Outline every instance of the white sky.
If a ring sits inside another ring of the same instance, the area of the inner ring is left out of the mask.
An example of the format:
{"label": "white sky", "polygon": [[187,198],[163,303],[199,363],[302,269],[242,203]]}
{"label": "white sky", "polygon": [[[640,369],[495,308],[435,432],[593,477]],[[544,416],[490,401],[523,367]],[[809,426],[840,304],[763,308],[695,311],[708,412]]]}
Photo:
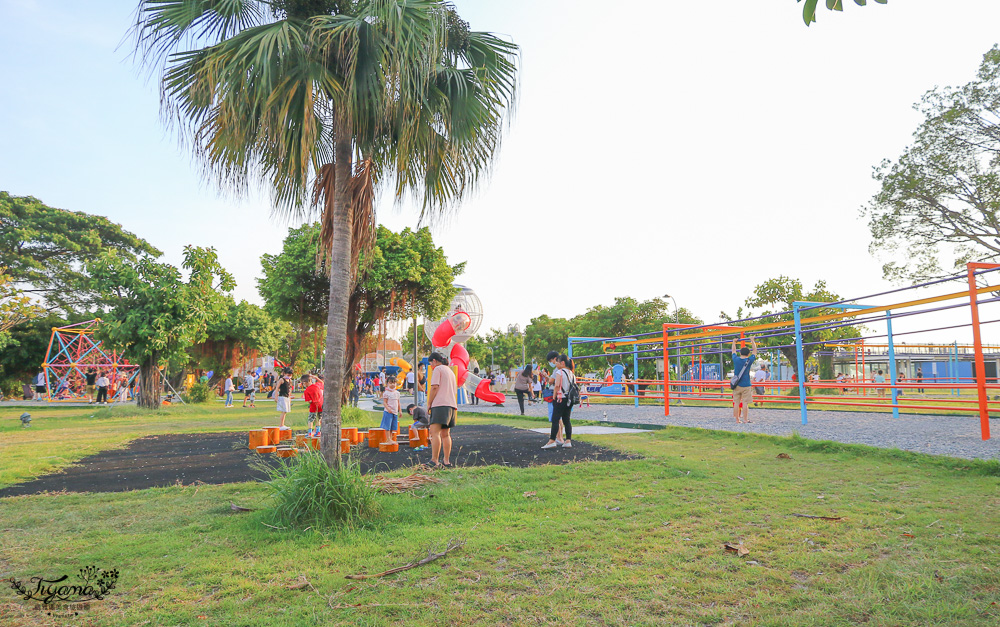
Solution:
{"label": "white sky", "polygon": [[[506,34],[523,48],[519,107],[490,181],[449,220],[434,226],[435,237],[453,262],[468,261],[460,282],[476,289],[486,308],[485,328],[525,323],[538,314],[569,317],[624,295],[645,299],[667,293],[708,322],[736,309],[759,282],[784,273],[810,284],[821,278],[844,297],[885,290],[878,261],[868,255],[868,230],[858,211],[876,190],[871,166],[900,154],[921,118],[910,106],[932,86],[963,84],[972,78],[984,53],[1000,38],[1000,3],[993,0],[892,0],[889,5],[847,6],[843,14],[820,10],[818,23],[806,29],[797,2],[698,2],[554,0],[456,1],[460,13],[476,29]],[[271,218],[266,198],[233,199],[219,196],[159,121],[157,85],[139,75],[123,41],[135,3],[118,0],[0,0],[0,190],[37,197],[54,206],[108,216],[164,251],[166,260],[178,264],[184,244],[212,245],[240,283],[235,295],[255,302],[261,254],[278,252],[288,224]],[[416,211],[383,198],[379,219],[392,229],[416,225]],[[968,328],[920,339],[971,341]],[[925,319],[918,324],[899,322],[897,332],[939,324]],[[1000,308],[986,306],[982,319],[1000,318]]]}

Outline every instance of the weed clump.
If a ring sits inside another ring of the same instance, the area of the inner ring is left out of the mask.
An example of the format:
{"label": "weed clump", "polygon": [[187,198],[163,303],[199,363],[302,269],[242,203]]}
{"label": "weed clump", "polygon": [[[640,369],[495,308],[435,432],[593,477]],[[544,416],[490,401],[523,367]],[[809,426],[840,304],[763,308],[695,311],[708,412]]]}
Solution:
{"label": "weed clump", "polygon": [[379,511],[375,490],[362,474],[358,462],[347,457],[339,467],[330,467],[318,451],[307,450],[290,459],[275,458],[277,463],[267,463],[262,459],[257,462],[258,468],[267,474],[268,479],[264,482],[271,492],[271,502],[264,514],[271,524],[280,527],[324,529],[334,527],[355,527],[373,518]]}

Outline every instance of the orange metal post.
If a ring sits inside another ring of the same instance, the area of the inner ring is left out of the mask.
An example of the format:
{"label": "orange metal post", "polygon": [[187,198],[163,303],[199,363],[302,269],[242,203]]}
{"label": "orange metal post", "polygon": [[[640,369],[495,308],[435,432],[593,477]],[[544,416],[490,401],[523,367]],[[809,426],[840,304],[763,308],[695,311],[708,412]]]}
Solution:
{"label": "orange metal post", "polygon": [[975,277],[975,270],[980,268],[987,269],[1000,267],[1000,264],[967,263],[970,302],[976,370],[975,375],[977,387],[982,440],[990,440],[989,412],[987,403],[988,399],[986,389],[985,364],[982,349],[979,314],[978,309],[978,292]]}
{"label": "orange metal post", "polygon": [[662,344],[663,348],[664,386],[664,416],[669,416],[669,370],[668,347],[668,329],[667,324],[663,324],[663,340]]}

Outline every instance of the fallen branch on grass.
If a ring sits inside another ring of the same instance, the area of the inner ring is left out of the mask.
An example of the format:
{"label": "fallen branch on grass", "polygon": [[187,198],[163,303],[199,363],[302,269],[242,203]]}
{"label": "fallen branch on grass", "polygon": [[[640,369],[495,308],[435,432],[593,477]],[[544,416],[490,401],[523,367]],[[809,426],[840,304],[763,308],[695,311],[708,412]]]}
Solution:
{"label": "fallen branch on grass", "polygon": [[817,519],[833,521],[841,521],[845,519],[842,517],[838,517],[818,516],[794,513],[789,516],[798,517],[812,519]]}
{"label": "fallen branch on grass", "polygon": [[236,505],[235,503],[231,503],[231,511],[238,512],[247,512],[254,511],[253,509],[240,506]]}
{"label": "fallen branch on grass", "polygon": [[439,553],[429,553],[427,557],[415,562],[412,562],[403,566],[395,568],[379,573],[370,575],[366,574],[348,575],[344,578],[352,580],[361,580],[373,578],[377,578],[404,571],[427,564],[443,557],[452,551],[464,546],[465,540],[454,542],[449,542],[444,551]]}
{"label": "fallen branch on grass", "polygon": [[383,493],[390,494],[396,494],[415,489],[429,483],[439,483],[440,479],[421,474],[413,474],[406,477],[389,478],[381,476],[376,476],[370,479],[371,485],[377,490]]}

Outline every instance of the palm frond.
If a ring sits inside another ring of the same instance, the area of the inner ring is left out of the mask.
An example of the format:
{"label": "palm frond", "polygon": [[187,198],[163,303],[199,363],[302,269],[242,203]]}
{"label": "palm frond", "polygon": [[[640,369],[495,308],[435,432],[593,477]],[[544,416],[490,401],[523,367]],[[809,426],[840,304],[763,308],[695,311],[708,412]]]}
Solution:
{"label": "palm frond", "polygon": [[153,68],[161,66],[171,53],[181,46],[203,46],[221,42],[239,32],[263,23],[266,15],[261,6],[268,3],[257,0],[141,0],[135,12],[135,21],[131,31],[135,44],[135,51],[144,64]]}

